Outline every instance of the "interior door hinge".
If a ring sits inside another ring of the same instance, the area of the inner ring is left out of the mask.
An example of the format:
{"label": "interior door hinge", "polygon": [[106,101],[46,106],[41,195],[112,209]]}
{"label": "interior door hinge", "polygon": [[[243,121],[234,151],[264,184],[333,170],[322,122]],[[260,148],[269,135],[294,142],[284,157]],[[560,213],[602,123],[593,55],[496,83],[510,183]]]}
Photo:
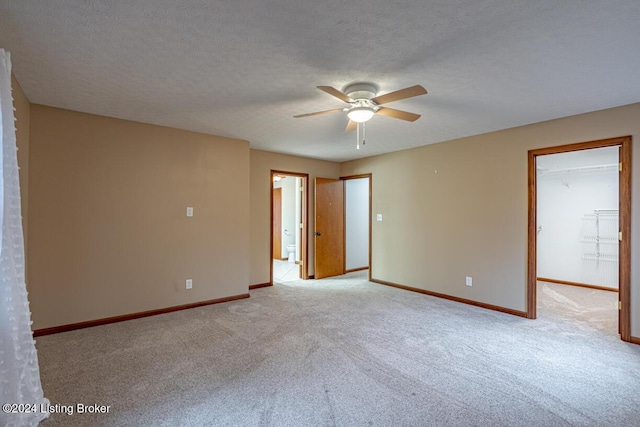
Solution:
{"label": "interior door hinge", "polygon": [[619,170],[621,173],[623,169],[622,165],[622,162],[620,162],[619,165]]}
{"label": "interior door hinge", "polygon": [[621,240],[622,242],[623,237],[622,232],[620,230],[618,237],[620,242]]}
{"label": "interior door hinge", "polygon": [[300,186],[299,189],[300,192],[303,192],[304,191],[304,187]]}
{"label": "interior door hinge", "polygon": [[622,308],[622,303],[620,300],[618,303],[618,310],[621,310]]}
{"label": "interior door hinge", "polygon": [[299,226],[300,229],[303,229],[304,228],[304,224],[302,223],[300,223]]}

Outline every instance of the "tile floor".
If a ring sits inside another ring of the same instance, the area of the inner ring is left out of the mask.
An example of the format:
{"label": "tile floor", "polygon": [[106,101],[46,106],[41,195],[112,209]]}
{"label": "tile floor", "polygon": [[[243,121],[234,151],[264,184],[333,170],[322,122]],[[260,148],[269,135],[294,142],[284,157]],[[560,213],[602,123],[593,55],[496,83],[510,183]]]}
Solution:
{"label": "tile floor", "polygon": [[299,265],[292,262],[285,261],[274,259],[273,262],[273,281],[281,283],[300,279],[299,272]]}

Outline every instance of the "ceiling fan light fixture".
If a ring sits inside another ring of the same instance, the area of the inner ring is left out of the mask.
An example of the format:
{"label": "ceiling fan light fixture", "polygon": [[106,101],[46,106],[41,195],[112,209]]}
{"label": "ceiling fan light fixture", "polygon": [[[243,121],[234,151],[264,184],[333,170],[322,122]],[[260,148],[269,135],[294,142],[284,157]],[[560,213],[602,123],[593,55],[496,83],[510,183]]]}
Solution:
{"label": "ceiling fan light fixture", "polygon": [[365,122],[372,118],[376,111],[372,107],[364,106],[358,106],[360,107],[355,107],[349,110],[347,114],[350,120],[358,123]]}

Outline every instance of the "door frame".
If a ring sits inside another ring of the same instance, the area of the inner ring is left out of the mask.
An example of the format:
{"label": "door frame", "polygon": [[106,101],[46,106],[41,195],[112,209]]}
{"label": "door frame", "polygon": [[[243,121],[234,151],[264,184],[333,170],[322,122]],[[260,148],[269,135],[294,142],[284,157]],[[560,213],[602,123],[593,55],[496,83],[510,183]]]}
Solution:
{"label": "door frame", "polygon": [[[369,262],[368,275],[368,279],[371,280],[372,278],[372,209],[372,173],[367,173],[365,174],[360,174],[341,177],[339,178],[344,181],[355,179],[368,178],[369,180],[369,213],[368,218],[369,222],[368,227],[369,237],[368,258]],[[344,241],[345,267],[346,265],[346,181],[345,184],[345,192],[344,217],[345,215],[344,222],[345,225],[344,230]],[[344,273],[347,273],[346,269]]]}
{"label": "door frame", "polygon": [[[278,188],[272,187],[272,226],[272,253],[273,259],[282,259],[282,235],[278,236],[277,230],[281,231],[281,224],[277,227],[277,219],[279,218],[280,222],[282,222],[282,188]],[[280,211],[279,215],[276,215],[278,206],[275,200],[279,197]],[[281,249],[278,254],[277,249]]]}
{"label": "door frame", "polygon": [[309,220],[308,216],[309,212],[309,174],[296,172],[277,170],[270,170],[270,249],[270,256],[269,260],[270,270],[270,285],[273,285],[273,191],[274,177],[277,175],[282,175],[302,178],[302,185],[303,191],[301,219],[303,225],[303,229],[298,229],[301,235],[300,238],[301,243],[300,246],[300,258],[302,262],[299,266],[299,274],[301,279],[305,280],[309,280],[308,267],[308,237],[309,227],[308,229]]}
{"label": "door frame", "polygon": [[630,343],[631,339],[630,321],[631,317],[630,281],[631,275],[631,189],[632,167],[632,136],[627,136],[619,137],[531,150],[528,151],[528,260],[527,283],[527,318],[535,319],[537,315],[537,191],[537,176],[536,161],[538,156],[609,147],[620,146],[619,159],[622,169],[619,173],[619,230],[622,234],[622,239],[619,243],[619,300],[621,305],[619,311],[619,328],[621,339]]}

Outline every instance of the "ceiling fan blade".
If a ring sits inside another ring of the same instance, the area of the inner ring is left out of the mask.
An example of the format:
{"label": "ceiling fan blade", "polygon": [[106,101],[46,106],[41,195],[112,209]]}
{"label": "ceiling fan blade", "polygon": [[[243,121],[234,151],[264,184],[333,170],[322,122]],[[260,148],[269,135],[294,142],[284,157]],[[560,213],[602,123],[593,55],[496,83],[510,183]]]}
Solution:
{"label": "ceiling fan blade", "polygon": [[295,118],[299,118],[312,116],[325,114],[338,112],[342,112],[343,110],[341,107],[340,109],[336,109],[328,110],[317,112],[310,113],[297,115],[293,116]]}
{"label": "ceiling fan blade", "polygon": [[421,115],[400,110],[390,108],[386,107],[381,107],[377,110],[376,114],[378,114],[390,117],[412,122],[416,121]]}
{"label": "ceiling fan blade", "polygon": [[421,95],[427,94],[426,89],[419,85],[414,86],[410,87],[396,91],[383,95],[372,98],[371,101],[372,101],[379,105],[413,97]]}
{"label": "ceiling fan blade", "polygon": [[317,88],[343,101],[349,103],[353,102],[354,100],[342,92],[330,86],[317,86]]}
{"label": "ceiling fan blade", "polygon": [[357,126],[357,122],[350,120],[349,121],[345,129],[345,132],[348,132],[356,130]]}

